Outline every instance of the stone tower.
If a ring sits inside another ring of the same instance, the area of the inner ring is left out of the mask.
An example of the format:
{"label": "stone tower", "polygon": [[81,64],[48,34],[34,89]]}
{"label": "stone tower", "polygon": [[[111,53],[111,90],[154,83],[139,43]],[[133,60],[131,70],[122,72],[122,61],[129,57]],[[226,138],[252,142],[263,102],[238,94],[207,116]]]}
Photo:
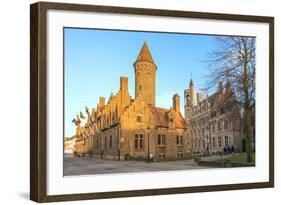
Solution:
{"label": "stone tower", "polygon": [[184,106],[185,114],[185,118],[187,125],[189,125],[189,121],[191,113],[194,107],[194,84],[192,79],[191,79],[189,84],[189,88],[184,91],[184,102],[185,100]]}
{"label": "stone tower", "polygon": [[156,73],[157,67],[154,62],[147,45],[146,42],[145,42],[139,54],[135,63],[134,62],[135,74],[135,98],[137,98],[137,96],[141,95],[142,99],[148,104],[155,106],[156,82]]}

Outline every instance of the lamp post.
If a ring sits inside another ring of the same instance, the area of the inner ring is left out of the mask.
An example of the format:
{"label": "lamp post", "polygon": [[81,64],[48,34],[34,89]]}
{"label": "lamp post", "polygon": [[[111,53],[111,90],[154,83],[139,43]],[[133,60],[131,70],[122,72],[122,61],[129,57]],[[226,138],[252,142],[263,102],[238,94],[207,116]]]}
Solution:
{"label": "lamp post", "polygon": [[121,159],[121,142],[120,127],[121,125],[119,121],[118,126],[118,161],[122,160]]}
{"label": "lamp post", "polygon": [[[205,146],[205,140],[203,138],[203,146],[204,156],[206,155],[205,151],[206,153],[206,146],[205,148],[206,144]],[[203,137],[204,137],[204,136],[203,135]]]}
{"label": "lamp post", "polygon": [[150,130],[151,132],[149,125],[147,128],[148,142],[147,158],[147,163],[151,162],[150,161]]}

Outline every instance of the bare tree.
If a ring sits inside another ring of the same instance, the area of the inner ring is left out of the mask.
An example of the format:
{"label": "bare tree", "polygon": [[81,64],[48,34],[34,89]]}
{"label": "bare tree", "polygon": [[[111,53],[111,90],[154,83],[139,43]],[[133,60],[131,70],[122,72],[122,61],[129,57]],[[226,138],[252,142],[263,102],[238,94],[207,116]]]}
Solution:
{"label": "bare tree", "polygon": [[216,40],[217,46],[217,50],[213,51],[209,56],[207,61],[208,67],[207,66],[208,72],[206,83],[204,87],[205,90],[211,89],[219,83],[217,82],[227,82],[231,86],[234,91],[238,104],[243,115],[243,130],[246,140],[247,162],[253,162],[252,156],[251,137],[250,135],[251,123],[254,119],[253,119],[252,111],[255,104],[255,37],[237,36],[225,36],[223,37],[217,37]]}

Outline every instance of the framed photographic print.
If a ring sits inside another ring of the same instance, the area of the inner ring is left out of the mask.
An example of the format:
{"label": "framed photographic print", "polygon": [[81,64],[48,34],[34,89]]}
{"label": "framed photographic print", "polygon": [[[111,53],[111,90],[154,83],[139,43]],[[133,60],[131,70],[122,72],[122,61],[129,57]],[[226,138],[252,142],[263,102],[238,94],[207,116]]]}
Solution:
{"label": "framed photographic print", "polygon": [[30,32],[31,91],[30,110],[31,124],[30,147],[30,198],[36,202],[43,202],[184,193],[274,187],[274,18],[271,17],[133,8],[40,2],[31,5]]}

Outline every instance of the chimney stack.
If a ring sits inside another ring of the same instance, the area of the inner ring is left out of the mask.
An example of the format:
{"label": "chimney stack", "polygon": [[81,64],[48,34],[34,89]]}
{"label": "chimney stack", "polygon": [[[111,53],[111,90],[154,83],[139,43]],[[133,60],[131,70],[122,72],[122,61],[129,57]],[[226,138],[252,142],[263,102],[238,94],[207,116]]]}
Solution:
{"label": "chimney stack", "polygon": [[202,96],[201,92],[198,92],[197,95],[197,105],[200,105],[202,101]]}
{"label": "chimney stack", "polygon": [[101,108],[105,106],[105,97],[101,96],[99,100],[99,105]]}
{"label": "chimney stack", "polygon": [[177,94],[176,93],[173,97],[173,110],[177,112],[180,112],[180,96]]}
{"label": "chimney stack", "polygon": [[223,93],[223,85],[222,81],[219,81],[219,88],[218,89],[219,93]]}
{"label": "chimney stack", "polygon": [[126,91],[124,92],[128,91],[128,79],[129,78],[122,76],[120,78],[120,90],[122,91]]}

